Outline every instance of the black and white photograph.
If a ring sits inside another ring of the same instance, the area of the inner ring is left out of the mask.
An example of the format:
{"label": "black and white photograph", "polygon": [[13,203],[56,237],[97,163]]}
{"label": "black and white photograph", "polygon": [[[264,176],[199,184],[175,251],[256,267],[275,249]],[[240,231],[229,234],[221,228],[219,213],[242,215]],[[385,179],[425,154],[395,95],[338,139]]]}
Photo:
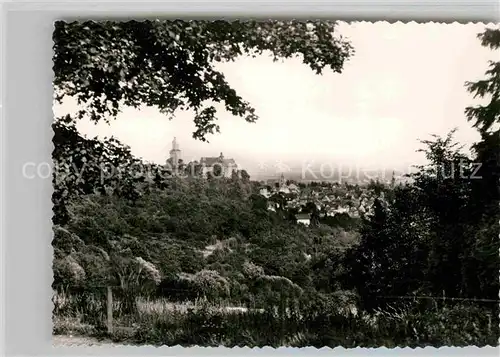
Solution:
{"label": "black and white photograph", "polygon": [[[53,39],[53,189],[52,336],[54,345],[103,345],[233,347],[387,347],[498,346],[500,331],[499,307],[500,193],[500,26],[485,23],[391,22],[264,19],[223,20],[155,19],[131,21],[55,21]],[[24,166],[25,176],[40,175],[40,166]]]}

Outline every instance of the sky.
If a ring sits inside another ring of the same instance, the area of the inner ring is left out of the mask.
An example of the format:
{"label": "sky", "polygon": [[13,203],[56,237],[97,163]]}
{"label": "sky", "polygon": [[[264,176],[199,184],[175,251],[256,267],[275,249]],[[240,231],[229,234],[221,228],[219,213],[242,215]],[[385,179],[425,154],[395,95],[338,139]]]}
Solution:
{"label": "sky", "polygon": [[[251,173],[284,163],[293,164],[308,162],[404,170],[409,166],[425,162],[423,155],[415,151],[423,146],[417,140],[429,138],[430,134],[444,135],[457,126],[456,140],[468,146],[478,139],[478,134],[467,121],[464,114],[465,107],[477,103],[463,86],[465,82],[483,78],[489,61],[498,58],[498,54],[482,47],[476,36],[485,29],[485,24],[435,24],[370,22],[340,23],[337,31],[350,41],[356,53],[347,61],[341,74],[326,71],[319,76],[297,58],[274,63],[268,55],[252,58],[243,57],[232,63],[219,64],[219,68],[233,88],[256,109],[259,119],[256,123],[250,123],[219,109],[219,122],[221,133],[208,136],[209,144],[191,138],[195,129],[192,112],[180,112],[170,121],[155,108],[133,109],[127,107],[111,125],[81,121],[78,126],[81,132],[91,137],[114,136],[131,147],[132,152],[143,159],[161,164],[167,160],[173,137],[177,138],[185,162],[205,156],[218,156],[222,151],[226,158],[233,158]],[[56,116],[74,110],[74,103],[69,101],[54,108]]]}

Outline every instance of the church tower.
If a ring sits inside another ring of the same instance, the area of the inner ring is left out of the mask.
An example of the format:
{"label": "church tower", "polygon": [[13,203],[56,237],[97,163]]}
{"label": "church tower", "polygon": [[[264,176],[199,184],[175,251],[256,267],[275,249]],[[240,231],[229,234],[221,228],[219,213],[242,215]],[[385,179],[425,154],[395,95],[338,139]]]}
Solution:
{"label": "church tower", "polygon": [[284,176],[284,175],[282,172],[279,180],[279,187],[282,188],[286,186],[286,182]]}
{"label": "church tower", "polygon": [[178,167],[179,161],[181,158],[181,151],[177,142],[175,136],[172,142],[172,148],[170,151],[170,161],[172,165],[174,172],[176,172]]}

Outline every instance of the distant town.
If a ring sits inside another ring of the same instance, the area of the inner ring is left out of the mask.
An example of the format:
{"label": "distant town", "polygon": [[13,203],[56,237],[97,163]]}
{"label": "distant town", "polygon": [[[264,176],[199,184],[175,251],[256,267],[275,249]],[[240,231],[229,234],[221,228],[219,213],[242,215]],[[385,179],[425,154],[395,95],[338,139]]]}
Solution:
{"label": "distant town", "polygon": [[[315,218],[324,220],[330,218],[337,218],[342,217],[356,219],[372,214],[375,198],[383,198],[384,192],[373,187],[393,186],[397,183],[393,172],[390,180],[356,180],[348,177],[342,182],[331,179],[316,180],[308,178],[302,178],[292,171],[286,175],[282,172],[269,175],[267,179],[253,180],[258,194],[266,199],[268,211],[286,211],[295,218],[296,222],[308,226]],[[229,178],[236,176],[249,176],[244,169],[239,167],[233,158],[225,158],[222,152],[219,156],[207,157],[201,157],[200,160],[184,163],[180,146],[175,136],[166,162],[174,174],[179,175],[183,172],[195,173],[195,176],[207,178],[211,176]]]}

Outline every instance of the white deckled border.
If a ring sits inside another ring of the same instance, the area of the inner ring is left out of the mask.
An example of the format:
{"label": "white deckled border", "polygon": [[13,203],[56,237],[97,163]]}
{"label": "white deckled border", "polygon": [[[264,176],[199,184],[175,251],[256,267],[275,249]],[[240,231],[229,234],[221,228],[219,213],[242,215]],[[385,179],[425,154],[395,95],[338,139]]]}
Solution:
{"label": "white deckled border", "polygon": [[469,22],[498,22],[500,5],[499,0],[411,1],[305,1],[301,2],[279,1],[268,2],[252,1],[219,1],[215,3],[197,1],[159,2],[108,1],[97,2],[81,1],[12,1],[4,4],[1,24],[3,37],[0,49],[2,56],[0,75],[2,82],[1,112],[2,176],[0,198],[2,205],[2,236],[0,240],[1,306],[0,313],[1,327],[0,348],[5,346],[7,355],[140,355],[205,356],[266,354],[281,355],[323,355],[335,353],[339,355],[399,356],[408,355],[498,356],[500,350],[493,348],[389,349],[352,349],[306,348],[300,349],[274,348],[195,348],[142,346],[142,347],[113,346],[105,344],[85,348],[78,345],[76,339],[72,347],[51,347],[52,307],[51,299],[52,223],[51,180],[38,178],[30,180],[22,177],[22,165],[28,162],[52,164],[51,158],[53,133],[50,126],[52,119],[52,32],[54,20],[100,19],[104,18],[131,19],[178,17],[238,18],[245,17],[318,17],[342,20],[424,22]]}

